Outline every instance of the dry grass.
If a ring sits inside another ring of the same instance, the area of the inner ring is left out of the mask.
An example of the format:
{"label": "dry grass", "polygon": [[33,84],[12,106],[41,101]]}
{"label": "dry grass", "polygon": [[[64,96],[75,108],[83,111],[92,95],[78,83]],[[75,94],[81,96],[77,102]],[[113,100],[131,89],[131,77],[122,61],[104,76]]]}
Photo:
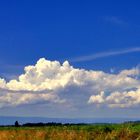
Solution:
{"label": "dry grass", "polygon": [[33,130],[2,130],[4,131],[0,131],[0,140],[44,140],[46,136],[46,132],[42,130],[41,131]]}
{"label": "dry grass", "polygon": [[124,127],[124,128],[109,131],[103,130],[104,131],[97,129],[98,130],[82,129],[78,129],[66,127],[58,127],[60,128],[54,127],[49,128],[45,127],[43,128],[39,127],[41,128],[32,128],[8,129],[1,129],[0,132],[0,140],[140,140],[140,131],[133,131],[130,129]]}

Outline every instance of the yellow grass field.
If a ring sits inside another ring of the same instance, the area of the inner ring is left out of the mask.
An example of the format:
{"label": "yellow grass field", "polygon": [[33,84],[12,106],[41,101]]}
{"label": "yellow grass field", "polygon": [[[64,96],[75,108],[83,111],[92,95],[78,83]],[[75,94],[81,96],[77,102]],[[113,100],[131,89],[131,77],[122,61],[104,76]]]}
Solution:
{"label": "yellow grass field", "polygon": [[0,128],[0,140],[140,140],[140,129],[139,131],[140,126],[139,124],[137,125],[124,125],[126,126],[120,125],[99,125],[93,126],[95,125],[71,126],[60,126],[42,127],[24,127],[16,128],[14,127]]}

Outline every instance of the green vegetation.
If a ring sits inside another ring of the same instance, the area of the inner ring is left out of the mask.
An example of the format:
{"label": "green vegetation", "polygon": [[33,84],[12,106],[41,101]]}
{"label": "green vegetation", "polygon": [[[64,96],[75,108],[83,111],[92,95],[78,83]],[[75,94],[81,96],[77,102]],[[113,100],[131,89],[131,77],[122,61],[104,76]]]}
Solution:
{"label": "green vegetation", "polygon": [[140,123],[127,123],[123,124],[104,124],[82,125],[68,125],[52,126],[32,127],[0,127],[0,140],[140,140]]}

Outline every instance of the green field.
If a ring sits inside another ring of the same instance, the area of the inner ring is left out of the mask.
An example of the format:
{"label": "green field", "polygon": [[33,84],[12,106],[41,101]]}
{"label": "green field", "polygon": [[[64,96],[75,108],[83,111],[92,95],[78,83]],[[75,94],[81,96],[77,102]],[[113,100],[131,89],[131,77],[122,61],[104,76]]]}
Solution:
{"label": "green field", "polygon": [[0,127],[0,140],[140,140],[140,124],[138,123],[128,123],[126,124],[104,124],[84,125],[65,125],[55,126],[35,127]]}

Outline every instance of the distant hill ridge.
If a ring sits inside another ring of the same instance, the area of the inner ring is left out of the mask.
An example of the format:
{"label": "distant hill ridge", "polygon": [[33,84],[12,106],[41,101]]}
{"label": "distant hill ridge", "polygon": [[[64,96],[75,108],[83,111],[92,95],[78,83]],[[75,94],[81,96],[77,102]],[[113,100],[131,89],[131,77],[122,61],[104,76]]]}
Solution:
{"label": "distant hill ridge", "polygon": [[0,116],[0,125],[14,125],[15,121],[17,121],[21,124],[30,123],[28,122],[33,123],[39,123],[37,122],[47,123],[52,122],[65,124],[66,123],[71,123],[75,124],[80,123],[116,123],[129,122],[131,121],[140,122],[139,120],[140,120],[139,118],[55,118],[39,117],[24,117],[4,116]]}

